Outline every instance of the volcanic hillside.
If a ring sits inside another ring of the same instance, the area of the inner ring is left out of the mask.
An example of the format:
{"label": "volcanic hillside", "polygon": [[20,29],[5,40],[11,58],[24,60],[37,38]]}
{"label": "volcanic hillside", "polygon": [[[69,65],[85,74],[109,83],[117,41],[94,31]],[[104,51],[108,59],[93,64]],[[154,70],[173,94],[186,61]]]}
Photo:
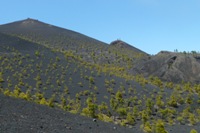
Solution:
{"label": "volcanic hillside", "polygon": [[[73,52],[73,54],[79,55],[82,59],[88,62],[100,64],[109,65],[111,64],[115,66],[126,67],[124,68],[129,69],[136,63],[135,61],[141,58],[147,59],[148,55],[145,53],[131,46],[130,46],[124,49],[111,45],[102,42],[84,35],[73,31],[61,28],[48,24],[41,22],[37,20],[28,18],[28,19],[7,24],[3,25],[0,26],[0,32],[11,35],[16,36],[17,36],[26,40],[34,42],[56,50],[57,51],[65,51],[65,50]],[[127,43],[124,43],[120,46],[124,45],[126,47]],[[128,50],[129,52],[126,51]]]}
{"label": "volcanic hillside", "polygon": [[[181,72],[185,75],[193,74],[194,78],[189,80],[194,80],[199,67],[197,56],[192,56],[189,54],[162,52],[155,56],[150,56],[144,52],[127,44],[127,43],[118,40],[113,42],[109,45],[75,32],[57,27],[32,19],[25,20],[3,25],[0,26],[0,108],[0,132],[10,132],[14,131],[25,132],[30,128],[37,132],[54,132],[50,125],[60,127],[57,132],[63,132],[71,130],[75,132],[83,131],[88,132],[119,132],[123,130],[129,132],[152,132],[159,133],[168,131],[170,133],[185,132],[189,132],[193,129],[200,130],[200,110],[199,106],[200,100],[200,85],[187,82],[182,82],[180,85],[175,82],[164,82],[156,76],[161,77],[166,80],[177,81],[181,78],[185,80],[190,77],[180,75]],[[172,79],[170,73],[180,72],[177,78]],[[30,113],[30,109],[40,114]],[[108,122],[112,123],[105,126],[104,122]],[[186,72],[186,68],[193,68]],[[78,125],[77,129],[73,128]],[[112,125],[117,123],[117,126]]]}

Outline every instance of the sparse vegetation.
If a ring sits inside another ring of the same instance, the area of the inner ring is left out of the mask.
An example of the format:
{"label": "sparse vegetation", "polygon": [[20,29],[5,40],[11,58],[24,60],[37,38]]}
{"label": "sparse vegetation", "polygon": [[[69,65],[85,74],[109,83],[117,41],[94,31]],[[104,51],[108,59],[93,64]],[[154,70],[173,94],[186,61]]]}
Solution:
{"label": "sparse vegetation", "polygon": [[[46,38],[46,36],[33,33],[27,34],[13,34],[12,37],[18,37],[24,41],[23,48],[8,43],[8,46],[4,45],[0,45],[0,59],[1,64],[0,69],[0,93],[12,97],[23,99],[30,102],[33,102],[54,108],[59,108],[68,112],[98,119],[107,122],[112,122],[123,126],[130,127],[141,123],[141,130],[148,133],[166,133],[166,125],[197,125],[200,121],[199,100],[200,102],[200,85],[188,82],[181,82],[181,84],[174,82],[165,82],[156,76],[152,76],[146,77],[142,74],[138,75],[131,72],[135,65],[140,60],[145,60],[148,56],[144,53],[136,52],[125,48],[119,49],[118,45],[121,45],[122,42],[118,40],[115,45],[108,46],[97,41],[91,42],[87,40],[75,40],[71,38],[66,39],[64,35],[57,36],[57,39],[53,36]],[[25,49],[26,43],[30,44],[31,49]],[[192,52],[194,58],[200,55],[196,52]],[[191,133],[198,132],[193,129]],[[172,69],[171,63],[169,69]],[[95,46],[93,42],[97,43]],[[33,42],[38,44],[30,43]]]}

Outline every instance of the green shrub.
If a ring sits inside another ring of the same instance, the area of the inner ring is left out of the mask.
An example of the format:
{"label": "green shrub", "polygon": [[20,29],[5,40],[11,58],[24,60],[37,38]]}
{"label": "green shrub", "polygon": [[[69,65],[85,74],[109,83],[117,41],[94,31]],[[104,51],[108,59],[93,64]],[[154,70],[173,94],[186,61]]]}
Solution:
{"label": "green shrub", "polygon": [[193,129],[189,132],[192,133],[199,133],[194,129]]}
{"label": "green shrub", "polygon": [[3,75],[2,71],[1,73],[0,71],[0,83],[3,82],[4,82]]}
{"label": "green shrub", "polygon": [[91,75],[89,78],[89,82],[92,84],[96,83],[95,82],[93,77]]}
{"label": "green shrub", "polygon": [[43,105],[47,105],[47,102],[45,98],[42,98],[39,103],[39,104]]}
{"label": "green shrub", "polygon": [[178,107],[177,100],[173,94],[170,98],[169,102],[168,100],[168,105],[172,106],[173,107]]}
{"label": "green shrub", "polygon": [[82,114],[81,112],[82,115],[94,118],[98,116],[96,114],[97,105],[92,102],[92,98],[88,97],[90,98],[87,98],[86,103],[87,103],[87,107],[82,109]]}
{"label": "green shrub", "polygon": [[116,112],[121,116],[126,116],[127,114],[127,109],[122,107],[118,108]]}
{"label": "green shrub", "polygon": [[152,128],[149,122],[146,122],[143,126],[143,131],[146,133],[152,133],[152,131],[153,133]]}
{"label": "green shrub", "polygon": [[9,96],[11,95],[11,92],[7,87],[4,91],[4,95]]}
{"label": "green shrub", "polygon": [[122,92],[118,90],[115,96],[116,99],[119,103],[123,103],[123,99]]}
{"label": "green shrub", "polygon": [[130,113],[127,113],[126,120],[129,124],[134,124],[135,123],[135,119],[132,113],[128,112]]}
{"label": "green shrub", "polygon": [[195,119],[195,115],[190,113],[189,118],[190,119],[188,119],[191,125],[195,125],[197,122],[196,117]]}
{"label": "green shrub", "polygon": [[161,119],[160,119],[156,121],[155,128],[155,132],[158,133],[169,133],[165,130],[164,123]]}
{"label": "green shrub", "polygon": [[180,117],[177,117],[177,121],[181,123],[179,124],[184,124],[184,118],[182,116],[178,116]]}
{"label": "green shrub", "polygon": [[99,113],[97,116],[98,119],[105,122],[112,122],[113,121],[112,118],[102,113]]}

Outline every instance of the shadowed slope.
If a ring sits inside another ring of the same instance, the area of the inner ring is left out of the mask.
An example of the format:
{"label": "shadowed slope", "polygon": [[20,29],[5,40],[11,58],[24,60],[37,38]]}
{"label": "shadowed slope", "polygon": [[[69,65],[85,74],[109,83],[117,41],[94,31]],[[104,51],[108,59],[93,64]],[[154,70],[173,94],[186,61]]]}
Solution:
{"label": "shadowed slope", "polygon": [[44,46],[28,41],[22,39],[18,37],[13,36],[4,34],[2,33],[0,33],[0,52],[7,53],[17,52],[18,50],[18,52],[29,53],[29,54],[33,53],[37,50],[40,50],[45,48]]}

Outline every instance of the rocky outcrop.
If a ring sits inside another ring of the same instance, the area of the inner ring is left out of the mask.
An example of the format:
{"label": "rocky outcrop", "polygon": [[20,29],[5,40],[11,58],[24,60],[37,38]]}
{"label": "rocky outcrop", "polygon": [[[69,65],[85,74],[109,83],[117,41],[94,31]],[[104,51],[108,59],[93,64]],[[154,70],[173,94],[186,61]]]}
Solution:
{"label": "rocky outcrop", "polygon": [[136,69],[140,69],[140,73],[142,73],[146,76],[151,76],[149,75],[157,76],[163,80],[168,81],[176,82],[189,81],[195,83],[200,83],[200,66],[199,59],[191,55],[188,55],[180,53],[169,52],[165,51],[161,51],[161,52],[154,56],[149,60],[143,64],[142,63],[142,68],[141,66]]}

